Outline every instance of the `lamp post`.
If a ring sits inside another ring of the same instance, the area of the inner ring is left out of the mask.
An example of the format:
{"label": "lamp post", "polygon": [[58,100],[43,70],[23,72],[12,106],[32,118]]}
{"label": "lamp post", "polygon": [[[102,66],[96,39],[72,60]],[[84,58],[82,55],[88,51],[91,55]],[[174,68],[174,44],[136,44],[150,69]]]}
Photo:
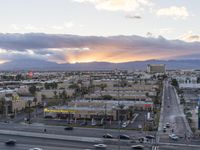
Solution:
{"label": "lamp post", "polygon": [[31,124],[31,110],[30,106],[31,104],[31,100],[29,100],[28,103],[28,109],[29,107],[28,116],[28,123]]}

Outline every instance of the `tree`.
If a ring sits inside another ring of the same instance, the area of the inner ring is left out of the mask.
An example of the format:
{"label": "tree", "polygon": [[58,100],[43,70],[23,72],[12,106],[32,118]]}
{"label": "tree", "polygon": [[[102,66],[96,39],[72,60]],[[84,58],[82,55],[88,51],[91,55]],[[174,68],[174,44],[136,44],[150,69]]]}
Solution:
{"label": "tree", "polygon": [[174,87],[178,87],[178,83],[176,79],[172,79],[172,81],[171,85],[176,86]]}
{"label": "tree", "polygon": [[74,83],[68,86],[70,87],[67,88],[72,89],[76,89],[74,90],[81,88],[78,86],[79,85]]}
{"label": "tree", "polygon": [[36,96],[33,100],[33,101],[35,104],[35,113],[37,117],[37,100]]}
{"label": "tree", "polygon": [[134,107],[132,106],[130,106],[128,107],[129,119],[132,119],[133,117],[134,111]]}
{"label": "tree", "polygon": [[54,91],[54,96],[57,100],[57,91]]}
{"label": "tree", "polygon": [[33,85],[29,87],[29,92],[33,95],[35,95],[36,91],[37,90],[35,85]]}
{"label": "tree", "polygon": [[102,98],[104,100],[111,100],[112,98],[112,96],[110,95],[103,95]]}
{"label": "tree", "polygon": [[22,80],[24,80],[24,78],[21,74],[17,74],[15,78],[17,81]]}
{"label": "tree", "polygon": [[107,86],[107,84],[100,84],[99,86],[102,92]]}
{"label": "tree", "polygon": [[197,83],[200,83],[200,77],[197,77]]}
{"label": "tree", "polygon": [[50,87],[48,83],[46,83],[44,84],[45,88],[46,89],[50,89]]}

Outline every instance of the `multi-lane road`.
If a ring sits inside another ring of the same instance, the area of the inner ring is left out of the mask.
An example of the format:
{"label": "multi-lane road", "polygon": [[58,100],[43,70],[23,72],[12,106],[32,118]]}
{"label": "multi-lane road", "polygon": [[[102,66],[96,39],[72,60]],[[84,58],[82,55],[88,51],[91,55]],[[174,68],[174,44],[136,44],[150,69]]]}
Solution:
{"label": "multi-lane road", "polygon": [[[179,100],[176,92],[174,87],[167,82],[169,81],[165,81],[164,83],[163,98],[161,113],[161,115],[159,127],[159,134],[161,142],[162,140],[166,141],[167,139],[169,142],[169,138],[168,135],[172,133],[172,132],[182,137],[182,141],[186,140],[190,135],[191,130],[186,119],[182,109],[179,103]],[[167,123],[171,124],[170,125],[170,128],[166,128],[166,132],[164,134],[163,130]]]}
{"label": "multi-lane road", "polygon": [[[92,146],[96,143],[84,142],[76,142],[63,140],[49,139],[29,137],[20,136],[8,135],[1,135],[0,138],[0,149],[5,150],[9,149],[20,150],[28,150],[31,148],[33,148],[38,147],[43,149],[44,150],[79,150],[90,149],[94,149],[94,146]],[[18,142],[16,142],[16,146],[7,146],[3,143],[9,139],[14,139]],[[116,145],[114,145],[107,143],[108,148],[107,149],[111,150],[115,150],[119,147]],[[120,147],[124,150],[128,150],[130,149],[130,145],[124,145]]]}
{"label": "multi-lane road", "polygon": [[[7,130],[22,131],[38,133],[44,133],[44,129],[46,129],[46,133],[51,134],[66,135],[70,136],[89,137],[102,138],[103,135],[107,133],[112,134],[114,138],[118,138],[117,137],[119,134],[119,130],[111,129],[106,129],[92,128],[88,128],[74,127],[74,130],[64,130],[64,126],[51,126],[39,124],[34,124],[28,125],[30,124],[9,123],[0,123],[0,130]],[[129,130],[122,130],[121,129],[120,134],[124,134],[129,135],[132,139],[144,136],[145,133],[144,132]],[[150,135],[154,134],[154,132],[149,132]]]}

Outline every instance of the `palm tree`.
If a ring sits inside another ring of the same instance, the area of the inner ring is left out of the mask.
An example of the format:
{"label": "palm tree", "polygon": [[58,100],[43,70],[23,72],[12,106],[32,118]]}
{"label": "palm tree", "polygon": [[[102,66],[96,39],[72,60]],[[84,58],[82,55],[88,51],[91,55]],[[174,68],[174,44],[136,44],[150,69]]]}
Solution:
{"label": "palm tree", "polygon": [[37,99],[38,98],[34,97],[33,101],[35,104],[35,114],[37,118]]}

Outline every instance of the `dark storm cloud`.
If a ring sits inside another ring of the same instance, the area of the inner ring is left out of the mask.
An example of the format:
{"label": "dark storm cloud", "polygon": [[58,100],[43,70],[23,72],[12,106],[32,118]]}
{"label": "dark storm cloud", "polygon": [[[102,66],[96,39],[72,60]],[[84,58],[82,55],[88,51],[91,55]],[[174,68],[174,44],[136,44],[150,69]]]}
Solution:
{"label": "dark storm cloud", "polygon": [[[125,57],[123,54],[126,54],[126,56],[137,56],[148,58],[150,54],[152,59],[155,54],[157,59],[159,55],[161,59],[162,58],[173,58],[182,56],[186,57],[192,55],[200,54],[200,43],[196,42],[190,43],[178,40],[168,40],[160,36],[156,38],[151,37],[131,36],[111,36],[107,37],[97,36],[82,36],[74,35],[54,34],[32,33],[27,34],[0,34],[0,48],[8,51],[8,53],[12,53],[13,51],[18,52],[24,54],[11,54],[15,57],[12,58],[17,57],[25,57],[30,54],[28,54],[28,50],[34,51],[31,57],[38,57],[50,58],[54,60],[64,60],[72,55],[79,58],[82,57],[86,57],[89,53],[93,55],[98,54],[98,56],[101,55],[101,58],[105,58],[117,56]],[[85,47],[90,49],[88,50],[81,50]],[[54,50],[51,49],[58,49],[58,51]],[[80,50],[77,50],[78,47]],[[70,51],[74,49],[74,51]]]}

